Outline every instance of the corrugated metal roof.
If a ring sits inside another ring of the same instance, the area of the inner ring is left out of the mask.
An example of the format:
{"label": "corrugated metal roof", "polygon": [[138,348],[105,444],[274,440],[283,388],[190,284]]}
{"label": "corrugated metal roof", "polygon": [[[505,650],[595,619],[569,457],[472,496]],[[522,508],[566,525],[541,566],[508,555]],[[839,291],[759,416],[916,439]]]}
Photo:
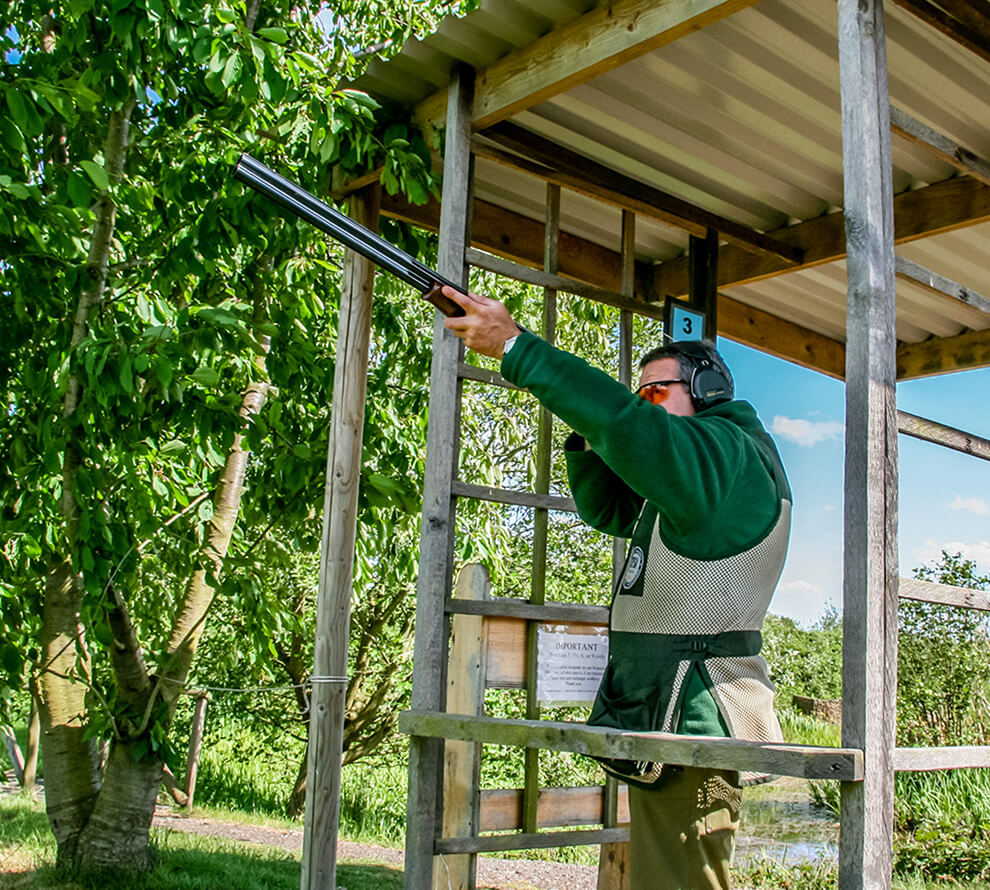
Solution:
{"label": "corrugated metal roof", "polygon": [[[841,209],[843,180],[836,7],[833,0],[765,0],[516,114],[511,121],[619,172],[757,230],[768,231]],[[887,47],[891,103],[979,156],[990,158],[990,66],[903,10],[887,4]],[[565,0],[524,2],[485,0],[478,11],[461,19],[447,18],[436,34],[409,43],[393,60],[373,63],[357,87],[415,105],[447,83],[455,61],[481,68],[600,4]],[[845,339],[845,266],[841,261],[723,290],[726,295],[841,341]],[[981,294],[990,295],[990,223],[899,245],[897,252]],[[898,279],[898,338],[910,342],[990,327],[990,315]],[[536,177],[481,159],[476,166],[476,196],[537,220],[543,217],[544,186]],[[562,203],[562,227],[570,233],[618,250],[620,213],[616,207],[566,191]],[[952,178],[958,171],[933,155],[894,136],[893,175],[895,194]],[[684,254],[686,233],[640,216],[635,247],[639,258],[661,262]]]}

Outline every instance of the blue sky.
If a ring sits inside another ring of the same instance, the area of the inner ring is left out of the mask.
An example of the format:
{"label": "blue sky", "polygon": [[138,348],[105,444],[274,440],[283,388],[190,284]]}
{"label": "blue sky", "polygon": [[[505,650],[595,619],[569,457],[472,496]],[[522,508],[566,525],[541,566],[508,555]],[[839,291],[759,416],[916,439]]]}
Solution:
{"label": "blue sky", "polygon": [[[720,338],[719,347],[735,376],[737,397],[750,401],[776,439],[795,494],[790,553],[770,611],[810,625],[829,604],[842,611],[842,520],[844,383]],[[943,548],[975,560],[982,573],[990,573],[990,463],[902,435],[899,439],[900,483],[899,508],[899,552],[901,576],[912,574],[915,567],[936,560]],[[904,382],[898,385],[898,408],[990,439],[990,413],[986,408],[990,386],[990,368]]]}

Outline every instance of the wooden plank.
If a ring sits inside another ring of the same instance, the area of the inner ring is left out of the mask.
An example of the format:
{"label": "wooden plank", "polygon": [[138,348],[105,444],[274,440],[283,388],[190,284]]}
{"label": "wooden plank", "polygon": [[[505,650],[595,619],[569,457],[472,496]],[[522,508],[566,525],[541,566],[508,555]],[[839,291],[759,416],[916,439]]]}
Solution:
{"label": "wooden plank", "polygon": [[629,732],[578,723],[459,716],[436,712],[406,711],[399,715],[399,731],[412,735],[463,739],[490,744],[537,747],[558,751],[569,751],[590,756],[655,761],[720,769],[734,769],[815,779],[829,778],[855,783],[863,778],[863,751],[855,748],[833,748],[747,741],[731,738]]}
{"label": "wooden plank", "polygon": [[547,603],[540,605],[530,603],[526,600],[504,597],[492,597],[483,603],[470,602],[448,599],[445,604],[446,611],[453,614],[479,614],[552,623],[582,623],[608,626],[608,607],[569,603]]}
{"label": "wooden plank", "polygon": [[517,491],[455,481],[452,485],[452,493],[460,497],[468,497],[500,503],[540,508],[564,512],[576,513],[576,506],[572,498],[553,495],[546,495],[533,492]]}
{"label": "wooden plank", "polygon": [[[484,713],[485,672],[484,667],[484,617],[460,614],[452,619],[446,707],[448,713],[479,715]],[[442,833],[448,837],[469,837],[478,834],[480,824],[480,780],[481,746],[477,743],[450,740],[444,744],[444,799]],[[434,860],[433,890],[474,890],[476,883],[476,854],[450,854],[445,861]],[[455,597],[462,600],[483,601],[489,597],[489,576],[486,568],[477,564],[467,564],[458,574]]]}
{"label": "wooden plank", "polygon": [[897,415],[899,432],[920,439],[944,446],[986,460],[990,460],[990,440],[900,410]]}
{"label": "wooden plank", "polygon": [[508,381],[496,372],[460,361],[458,365],[458,376],[462,379],[467,379],[503,388],[519,391],[521,387],[518,387]]}
{"label": "wooden plank", "polygon": [[477,249],[473,248],[468,251],[468,259],[472,266],[490,271],[502,276],[538,286],[576,295],[598,302],[630,309],[637,312],[655,317],[662,317],[662,308],[616,292],[594,286],[570,277],[539,270],[503,259]]}
{"label": "wooden plank", "polygon": [[[533,661],[527,646],[527,623],[525,619],[500,616],[487,616],[486,620],[486,647],[485,651],[486,681],[488,688],[535,688],[534,681],[529,679],[528,667]],[[565,627],[568,634],[601,634],[608,625],[600,624],[549,621],[540,623],[553,624],[557,627]]]}
{"label": "wooden plank", "polygon": [[979,31],[958,21],[928,0],[892,0],[895,4],[915,15],[927,24],[959,44],[985,61],[990,61],[990,37],[985,30]]}
{"label": "wooden plank", "polygon": [[[898,244],[984,222],[990,219],[990,187],[967,175],[898,194],[894,199],[894,238]],[[773,237],[804,249],[804,260],[800,266],[788,268],[780,261],[766,255],[757,255],[731,244],[721,246],[719,258],[719,287],[728,287],[762,280],[799,268],[807,268],[845,258],[845,213],[837,212],[767,233]],[[654,287],[657,294],[683,297],[688,294],[688,266],[686,257],[681,257],[655,266]]]}
{"label": "wooden plank", "polygon": [[970,306],[984,313],[990,314],[990,299],[948,278],[930,270],[901,256],[896,256],[895,261],[895,271],[898,277],[911,281],[929,290]]}
{"label": "wooden plank", "polygon": [[[301,879],[301,890],[332,890],[336,885],[336,846],[339,822],[340,776],[346,693],[347,658],[363,430],[375,268],[371,262],[351,250],[346,254],[341,292],[333,398],[327,459],[308,747],[306,796]],[[360,223],[376,231],[379,187],[375,186],[351,197],[351,215]]]}
{"label": "wooden plank", "polygon": [[895,770],[903,772],[932,771],[971,768],[990,768],[990,746],[947,746],[934,748],[897,748],[894,753],[894,762]]}
{"label": "wooden plank", "polygon": [[990,367],[990,329],[978,331],[970,331],[950,337],[934,338],[918,343],[900,343],[897,349],[897,379],[913,379],[941,374],[964,369]]}
{"label": "wooden plank", "polygon": [[985,184],[990,185],[990,162],[956,143],[937,131],[899,109],[891,105],[890,116],[892,129],[895,134],[927,150],[943,161]]}
{"label": "wooden plank", "polygon": [[725,239],[746,250],[775,256],[790,265],[801,263],[803,250],[728,219],[589,159],[578,153],[512,123],[504,122],[484,131],[483,136],[519,154],[491,150],[483,143],[475,142],[475,154],[529,173],[570,189],[684,230],[698,237],[705,237],[709,229],[714,229]]}
{"label": "wooden plank", "polygon": [[[457,373],[463,350],[461,343],[443,324],[443,315],[435,311],[426,458],[417,591],[412,706],[439,711],[445,700],[445,677],[449,629],[443,605],[448,596],[452,580],[455,503],[451,488],[457,465],[461,381]],[[437,272],[461,286],[467,287],[466,249],[470,242],[472,171],[470,152],[470,111],[473,88],[473,73],[463,68],[453,74],[446,129],[445,164]],[[442,764],[442,746],[437,739],[411,739],[404,878],[405,890],[422,890],[430,885],[433,872],[433,849],[440,827]]]}
{"label": "wooden plank", "polygon": [[899,586],[899,597],[903,599],[948,605],[985,611],[990,611],[990,592],[960,587],[915,579],[901,578]]}
{"label": "wooden plank", "polygon": [[[474,127],[483,129],[641,56],[753,4],[755,0],[617,0],[597,8],[525,46],[504,56],[479,72],[473,109]],[[416,121],[434,127],[442,126],[447,99],[444,89],[419,104],[413,114]]]}
{"label": "wooden plank", "polygon": [[[602,824],[604,815],[604,789],[600,787],[541,788],[539,795],[536,824],[539,829],[584,825]],[[514,831],[523,828],[522,811],[523,793],[521,789],[486,789],[481,792],[481,831]],[[618,824],[629,824],[628,798],[628,787],[622,786],[619,796]]]}
{"label": "wooden plank", "polygon": [[480,852],[498,852],[515,850],[559,848],[568,846],[591,845],[620,842],[628,839],[628,828],[612,828],[556,832],[526,833],[468,838],[440,838],[436,844],[437,854],[446,854],[471,851]]}
{"label": "wooden plank", "polygon": [[897,617],[897,441],[895,381],[895,316],[894,231],[888,89],[882,0],[838,0],[838,17],[848,301],[847,306],[843,652],[843,745],[864,751],[864,781],[841,784],[841,821],[838,880],[843,889],[888,890],[891,883],[894,785],[893,754],[896,717]]}

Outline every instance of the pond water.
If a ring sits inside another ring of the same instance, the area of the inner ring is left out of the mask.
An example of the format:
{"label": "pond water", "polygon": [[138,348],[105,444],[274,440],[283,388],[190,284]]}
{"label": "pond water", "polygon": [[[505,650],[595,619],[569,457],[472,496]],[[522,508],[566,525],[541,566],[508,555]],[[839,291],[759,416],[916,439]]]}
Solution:
{"label": "pond water", "polygon": [[737,860],[767,857],[783,863],[816,862],[836,859],[838,854],[838,824],[832,814],[811,805],[807,781],[793,778],[782,778],[769,785],[747,788],[744,792],[740,829],[737,836],[736,853]]}

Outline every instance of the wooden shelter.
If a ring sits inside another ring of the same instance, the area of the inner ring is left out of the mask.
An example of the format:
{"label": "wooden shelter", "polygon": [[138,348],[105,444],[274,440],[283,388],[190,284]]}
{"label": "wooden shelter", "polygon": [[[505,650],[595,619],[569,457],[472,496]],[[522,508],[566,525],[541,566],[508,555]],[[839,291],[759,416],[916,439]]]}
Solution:
{"label": "wooden shelter", "polygon": [[[841,888],[890,887],[894,771],[990,765],[990,749],[895,749],[897,601],[900,596],[988,609],[986,596],[897,577],[897,431],[990,459],[990,442],[896,411],[895,381],[990,364],[990,255],[990,13],[980,0],[837,0],[483,0],[475,13],[445,19],[433,35],[408,42],[393,59],[373,62],[355,87],[408,106],[423,128],[445,130],[443,201],[417,207],[382,193],[380,213],[440,231],[440,274],[464,283],[470,264],[547,288],[544,335],[552,340],[558,289],[617,306],[624,312],[624,374],[628,375],[628,314],[662,317],[665,298],[688,299],[718,334],[846,381],[843,748],[821,749],[617,732],[537,720],[507,721],[448,713],[447,660],[451,616],[503,615],[528,620],[600,621],[601,614],[587,606],[541,603],[546,511],[574,506],[547,493],[548,422],[543,422],[536,493],[505,492],[466,484],[456,478],[460,392],[464,379],[505,382],[462,362],[459,343],[436,322],[419,577],[412,709],[399,724],[411,737],[406,888],[430,887],[436,855],[589,842],[588,832],[538,832],[539,792],[528,778],[521,833],[495,839],[479,834],[477,793],[467,796],[456,827],[443,814],[444,745],[468,777],[479,742],[548,748],[842,780]],[[533,593],[529,601],[469,601],[451,595],[457,499],[476,496],[536,509]],[[619,842],[613,789],[608,792],[596,841]],[[332,691],[342,669],[318,666],[315,678]],[[367,197],[357,199],[365,217],[379,209]],[[358,195],[374,178],[346,186]]]}

